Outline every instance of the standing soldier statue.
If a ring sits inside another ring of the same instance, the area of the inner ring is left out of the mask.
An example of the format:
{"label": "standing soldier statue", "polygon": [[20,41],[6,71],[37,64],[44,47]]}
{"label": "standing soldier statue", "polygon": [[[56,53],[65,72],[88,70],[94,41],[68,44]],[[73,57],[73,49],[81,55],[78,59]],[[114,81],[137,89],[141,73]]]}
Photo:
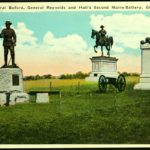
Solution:
{"label": "standing soldier statue", "polygon": [[12,62],[12,67],[17,67],[15,63],[15,55],[14,48],[16,45],[16,35],[15,31],[11,28],[10,27],[12,23],[9,21],[7,21],[5,22],[6,28],[4,28],[0,34],[0,38],[3,38],[4,54],[4,65],[1,67],[6,67],[10,64],[8,63],[7,65],[8,53],[10,49],[11,58]]}

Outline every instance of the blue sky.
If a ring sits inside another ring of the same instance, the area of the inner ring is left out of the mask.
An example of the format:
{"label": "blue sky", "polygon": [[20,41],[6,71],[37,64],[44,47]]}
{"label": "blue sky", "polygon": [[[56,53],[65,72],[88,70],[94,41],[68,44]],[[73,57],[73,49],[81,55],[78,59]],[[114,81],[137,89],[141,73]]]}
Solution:
{"label": "blue sky", "polygon": [[[30,36],[33,40],[32,44],[30,42],[31,41],[26,41],[18,43],[18,47],[16,49],[22,48],[25,43],[29,42],[31,44],[30,51],[30,54],[34,53],[37,51],[32,51],[33,47],[33,42],[39,50],[43,45],[43,41],[44,37],[52,38],[56,41],[54,43],[59,45],[59,41],[62,41],[69,36],[70,39],[74,38],[78,38],[82,46],[81,51],[77,50],[79,55],[84,51],[90,51],[89,54],[85,54],[85,59],[89,61],[89,57],[91,57],[95,55],[92,48],[95,44],[95,40],[91,38],[91,29],[93,28],[98,30],[100,25],[103,24],[108,32],[108,34],[114,37],[115,46],[111,53],[113,56],[122,58],[128,56],[136,60],[140,61],[140,51],[139,46],[140,40],[142,40],[150,33],[148,27],[150,22],[147,22],[150,18],[149,12],[123,11],[125,12],[113,11],[109,11],[93,12],[87,11],[81,12],[77,12],[37,12],[36,13],[30,12],[10,12],[0,13],[0,30],[2,29],[6,20],[10,20],[13,24],[13,28],[19,33],[17,34],[24,34],[20,31],[23,31],[23,29],[29,31],[29,35],[25,37]],[[27,71],[27,65],[21,64],[21,60],[18,59],[18,63],[25,67],[25,74],[38,74],[37,70],[33,71]],[[88,63],[83,65],[83,71],[86,72],[90,71],[90,61]],[[69,69],[65,70],[56,71],[56,75],[63,73],[69,73]],[[70,74],[78,71],[82,71],[81,68],[76,67],[76,68],[73,72],[72,68]],[[60,56],[65,55],[65,51],[61,51]],[[47,70],[39,72],[39,74],[45,74]],[[145,24],[141,23],[140,18],[145,20]],[[40,58],[40,49],[38,54],[38,51],[36,56]],[[24,55],[23,49],[22,53],[16,52],[19,55]],[[131,38],[132,42],[128,44],[131,40],[127,41],[125,40]],[[68,57],[74,57],[72,52]],[[113,21],[118,17],[118,22]],[[119,41],[119,37],[122,37],[122,41]],[[133,41],[138,45],[132,45]],[[52,70],[52,74],[55,74],[55,70]],[[133,71],[135,72],[139,72],[139,69]],[[130,27],[135,31],[131,32]],[[57,53],[55,57],[60,57]],[[138,68],[140,68],[140,62],[137,63],[139,64]],[[127,27],[129,31],[123,28]],[[23,35],[20,35],[20,37],[24,38]],[[134,41],[133,37],[136,37],[135,41]],[[80,49],[80,45],[76,48]],[[24,61],[24,63],[28,64],[28,62]],[[3,57],[1,52],[0,57]],[[57,63],[56,67],[59,68]],[[51,50],[50,46],[48,50]],[[43,51],[41,48],[41,54]],[[52,51],[48,52],[52,54]],[[62,59],[66,59],[63,56]],[[85,67],[87,64],[89,67]],[[126,22],[122,21],[126,20]],[[21,24],[19,27],[19,23]],[[123,64],[123,60],[121,63]],[[126,71],[130,71],[130,69]],[[93,20],[96,19],[96,21]],[[66,52],[69,53],[69,51]],[[135,66],[132,67],[135,68]]]}
{"label": "blue sky", "polygon": [[[89,22],[91,13],[92,14],[98,15],[101,14],[107,16],[112,15],[118,13],[126,14],[127,15],[135,14],[140,14],[142,13],[140,12],[128,11],[122,12],[124,11],[112,11],[96,12],[92,12],[88,11],[90,12],[67,12],[69,13],[63,12],[38,12],[34,13],[28,12],[20,13],[22,12],[10,13],[0,13],[0,24],[2,25],[6,20],[10,20],[12,21],[14,26],[16,26],[18,22],[25,22],[27,27],[34,31],[35,36],[37,36],[40,43],[44,34],[49,30],[50,30],[58,37],[64,36],[68,34],[76,33],[80,34],[83,38],[87,40],[87,43],[91,44],[92,42],[90,41],[92,41],[90,37],[91,29],[90,23]],[[149,12],[145,12],[141,12],[146,16],[149,16]]]}

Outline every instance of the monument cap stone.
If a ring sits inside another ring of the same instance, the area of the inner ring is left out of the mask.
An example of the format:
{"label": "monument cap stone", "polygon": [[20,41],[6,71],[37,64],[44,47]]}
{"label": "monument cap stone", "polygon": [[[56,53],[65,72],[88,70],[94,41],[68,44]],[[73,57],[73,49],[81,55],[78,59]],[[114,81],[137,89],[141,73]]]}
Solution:
{"label": "monument cap stone", "polygon": [[111,57],[103,56],[95,56],[89,59],[94,60],[108,60],[111,61],[109,60],[113,61],[117,61],[119,60],[115,57]]}

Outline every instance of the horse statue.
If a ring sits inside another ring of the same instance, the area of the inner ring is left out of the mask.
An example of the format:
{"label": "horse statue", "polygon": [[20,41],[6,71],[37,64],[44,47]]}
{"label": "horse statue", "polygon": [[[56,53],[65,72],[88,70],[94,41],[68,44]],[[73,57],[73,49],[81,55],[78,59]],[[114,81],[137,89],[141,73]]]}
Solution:
{"label": "horse statue", "polygon": [[110,56],[110,49],[112,48],[113,42],[113,37],[108,37],[107,35],[105,39],[102,39],[102,38],[99,33],[98,31],[92,29],[91,38],[94,38],[96,35],[96,42],[95,40],[96,45],[94,45],[94,50],[97,54],[96,48],[99,46],[101,46],[101,53],[102,51],[101,56],[103,56],[103,47],[104,45],[107,51],[107,56],[111,57]]}

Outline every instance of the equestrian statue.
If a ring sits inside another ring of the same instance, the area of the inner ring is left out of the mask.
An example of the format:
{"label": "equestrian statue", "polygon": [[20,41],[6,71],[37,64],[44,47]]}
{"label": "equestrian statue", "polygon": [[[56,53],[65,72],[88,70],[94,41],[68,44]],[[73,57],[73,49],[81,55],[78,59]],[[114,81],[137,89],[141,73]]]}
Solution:
{"label": "equestrian statue", "polygon": [[101,30],[99,31],[97,31],[92,29],[91,39],[92,38],[96,37],[96,39],[94,47],[94,51],[97,53],[96,47],[97,48],[99,45],[101,48],[101,56],[103,56],[103,47],[104,45],[107,51],[107,56],[110,57],[110,49],[112,48],[113,42],[113,37],[110,36],[109,38],[106,34],[107,34],[106,30],[105,30],[103,25],[100,26]]}

